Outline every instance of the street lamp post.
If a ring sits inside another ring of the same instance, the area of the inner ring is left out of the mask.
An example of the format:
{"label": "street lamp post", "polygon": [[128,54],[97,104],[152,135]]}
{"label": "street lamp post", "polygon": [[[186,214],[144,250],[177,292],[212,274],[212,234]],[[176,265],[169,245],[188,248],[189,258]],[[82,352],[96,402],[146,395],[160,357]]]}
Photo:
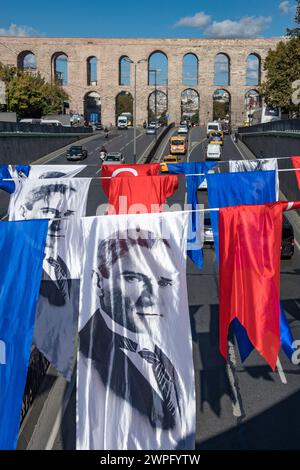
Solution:
{"label": "street lamp post", "polygon": [[154,73],[155,75],[155,79],[154,83],[155,89],[154,94],[155,92],[155,140],[157,140],[157,76],[158,70],[156,69],[152,69],[148,71],[151,73]]}
{"label": "street lamp post", "polygon": [[138,61],[134,61],[129,58],[125,57],[124,60],[134,65],[134,105],[133,120],[134,136],[133,141],[134,147],[133,152],[134,164],[136,164],[137,156],[136,145],[136,141],[137,121],[137,65],[141,63],[146,61],[146,59],[142,59]]}

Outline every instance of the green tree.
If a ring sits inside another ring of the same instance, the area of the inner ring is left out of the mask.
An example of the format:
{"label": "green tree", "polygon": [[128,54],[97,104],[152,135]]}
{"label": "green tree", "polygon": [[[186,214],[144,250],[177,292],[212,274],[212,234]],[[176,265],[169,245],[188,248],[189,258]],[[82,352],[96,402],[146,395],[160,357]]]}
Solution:
{"label": "green tree", "polygon": [[285,107],[290,114],[295,114],[299,115],[299,105],[292,102],[293,94],[295,97],[295,88],[293,88],[293,84],[300,79],[300,38],[294,37],[287,41],[281,41],[277,46],[275,50],[270,50],[265,62],[264,67],[267,73],[266,81],[260,86],[260,91],[267,104],[276,107]]}
{"label": "green tree", "polygon": [[[287,29],[287,35],[290,37],[300,37],[300,28],[298,27],[291,29]],[[295,20],[296,24],[300,25],[300,0],[296,0],[297,5],[296,9]]]}
{"label": "green tree", "polygon": [[6,83],[7,91],[7,111],[16,112],[19,118],[24,118],[28,117],[39,118],[46,114],[55,113],[61,113],[63,106],[63,101],[68,100],[68,95],[61,87],[56,84],[47,83],[43,77],[39,74],[34,74],[20,70],[14,67],[10,67],[0,64],[0,79]]}

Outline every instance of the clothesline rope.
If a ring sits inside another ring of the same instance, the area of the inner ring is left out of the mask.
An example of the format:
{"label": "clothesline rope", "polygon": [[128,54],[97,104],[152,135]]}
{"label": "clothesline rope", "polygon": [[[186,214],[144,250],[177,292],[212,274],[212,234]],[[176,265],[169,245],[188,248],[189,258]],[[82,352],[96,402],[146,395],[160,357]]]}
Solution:
{"label": "clothesline rope", "polygon": [[[164,174],[154,175],[142,175],[134,176],[132,177],[145,176],[176,176],[180,177],[201,176],[207,176],[208,173],[202,173],[184,174],[180,174],[176,175],[167,173],[169,174],[163,175]],[[75,178],[76,179],[88,179],[92,180],[111,179],[115,177],[91,177],[85,176],[87,177],[83,177]],[[276,171],[280,172],[291,172],[300,171],[300,168],[292,168],[290,169],[279,169]],[[0,182],[1,181],[20,181],[20,177],[15,177],[11,178],[1,178]],[[24,178],[21,178],[21,181],[31,180],[35,178],[26,178],[28,177]],[[73,177],[69,178],[69,177],[64,178],[64,177],[56,179],[73,179]],[[259,171],[274,171],[276,170],[257,170]],[[240,173],[245,173],[243,172],[237,172]],[[51,178],[47,178],[45,179],[49,179]]]}
{"label": "clothesline rope", "polygon": [[[196,209],[176,211],[170,211],[160,212],[164,214],[169,213],[196,213],[215,212],[219,212],[221,208],[208,208],[206,209]],[[300,210],[300,201],[289,202],[287,201],[278,201],[273,203],[269,203],[268,205],[275,204],[279,202],[286,203],[288,207],[283,211]],[[64,220],[71,221],[75,219],[77,220],[76,217],[63,217],[59,218],[53,218],[49,219],[45,218],[41,220],[58,221]],[[122,215],[120,216],[128,215],[128,216],[132,215],[136,216],[137,215],[147,215],[156,214],[159,212],[144,212],[146,213],[128,214],[111,214],[114,215]],[[96,216],[83,216],[79,219],[98,217]],[[255,204],[238,204],[241,205],[247,205],[245,206],[252,205],[257,205]],[[107,216],[107,214],[101,214],[97,216]],[[264,204],[256,204],[259,205],[266,205]],[[234,206],[227,206],[230,207],[236,207]],[[296,207],[293,206],[296,205]],[[29,220],[31,219],[26,219]],[[32,219],[35,220],[37,219]]]}

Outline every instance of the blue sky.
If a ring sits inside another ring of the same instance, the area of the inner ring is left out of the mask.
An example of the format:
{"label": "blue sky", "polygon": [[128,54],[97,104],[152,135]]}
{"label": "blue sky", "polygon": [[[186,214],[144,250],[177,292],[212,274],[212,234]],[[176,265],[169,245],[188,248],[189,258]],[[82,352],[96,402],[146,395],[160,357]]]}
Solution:
{"label": "blue sky", "polygon": [[50,2],[16,0],[6,3],[1,9],[0,24],[0,35],[34,35],[72,37],[189,37],[193,38],[202,37],[266,37],[281,36],[285,34],[286,28],[294,25],[294,16],[295,0],[254,0],[250,1],[236,0],[213,0],[190,0],[186,2],[182,0],[115,0],[111,2],[100,0],[90,0],[86,2],[82,0],[51,0]]}

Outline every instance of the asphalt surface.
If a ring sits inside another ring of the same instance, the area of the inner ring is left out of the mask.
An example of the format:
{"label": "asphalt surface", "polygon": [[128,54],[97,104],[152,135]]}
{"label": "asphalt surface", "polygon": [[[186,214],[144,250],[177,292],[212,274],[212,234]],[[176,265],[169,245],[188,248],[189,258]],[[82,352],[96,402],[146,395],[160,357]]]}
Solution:
{"label": "asphalt surface", "polygon": [[[204,269],[200,272],[192,262],[188,259],[187,274],[190,316],[192,328],[196,390],[197,449],[299,449],[300,422],[298,410],[300,403],[300,366],[292,365],[283,354],[279,353],[284,374],[274,373],[255,350],[243,365],[234,344],[230,353],[229,367],[219,354],[218,320],[219,306],[218,295],[218,271],[214,251],[211,247],[204,247]],[[300,254],[299,245],[292,260],[281,261],[281,297],[295,339],[300,339]],[[54,449],[75,449],[76,407],[75,386],[54,441]],[[122,151],[127,163],[132,163],[133,144],[132,139],[132,131],[125,131],[106,142],[108,151]],[[189,161],[205,161],[205,129],[194,128],[190,131],[189,142],[190,154]],[[105,200],[99,178],[92,181],[86,215],[95,215],[97,209]],[[222,160],[243,158],[230,137],[226,137]],[[97,151],[103,140],[101,136],[98,140],[86,145],[89,151],[88,160],[84,162],[92,165],[99,163]],[[185,177],[179,177],[179,189],[168,202],[183,205],[185,200]],[[144,153],[153,136],[140,135],[138,139],[138,156]],[[99,176],[99,168],[90,166],[77,176]],[[199,202],[207,206],[207,192],[199,192]],[[66,163],[64,155],[48,163]],[[168,143],[163,154],[168,154]],[[286,384],[282,383],[282,377],[286,378]]]}

